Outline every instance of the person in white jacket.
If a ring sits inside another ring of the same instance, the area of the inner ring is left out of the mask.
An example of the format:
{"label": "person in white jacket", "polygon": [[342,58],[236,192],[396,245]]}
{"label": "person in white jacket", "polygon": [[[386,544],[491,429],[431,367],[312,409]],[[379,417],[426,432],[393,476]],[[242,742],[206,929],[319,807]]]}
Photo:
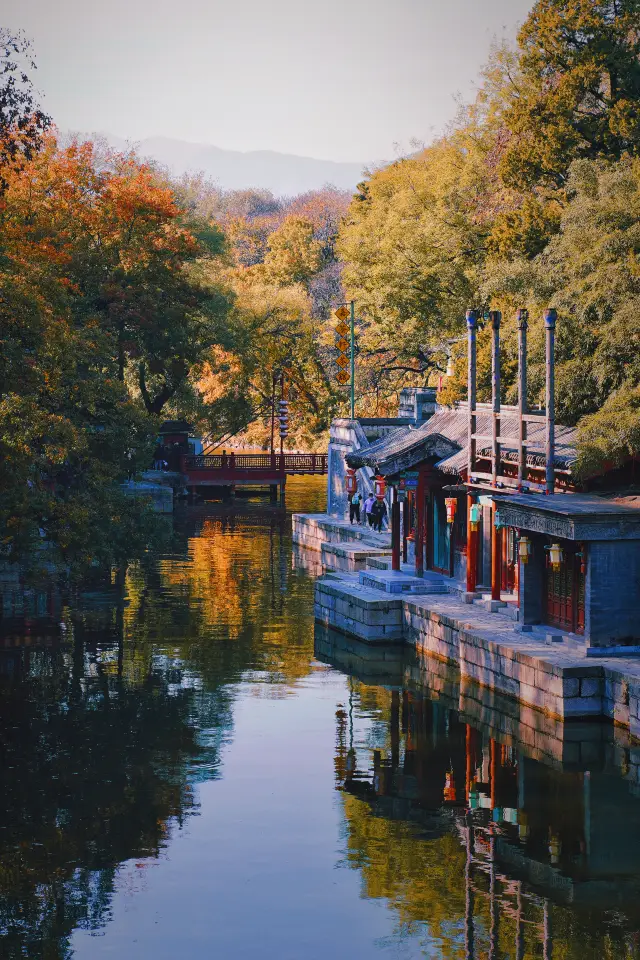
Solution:
{"label": "person in white jacket", "polygon": [[370,492],[364,503],[364,522],[371,526],[373,525],[373,520],[372,511],[375,500],[374,494]]}

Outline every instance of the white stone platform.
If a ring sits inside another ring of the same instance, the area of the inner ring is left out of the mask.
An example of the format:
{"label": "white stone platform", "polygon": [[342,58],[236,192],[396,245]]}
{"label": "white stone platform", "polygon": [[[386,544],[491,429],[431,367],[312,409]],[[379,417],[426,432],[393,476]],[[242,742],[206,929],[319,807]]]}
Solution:
{"label": "white stone platform", "polygon": [[337,519],[326,514],[294,514],[292,518],[292,536],[294,544],[305,549],[319,552],[324,569],[352,573],[365,569],[368,558],[391,558],[391,544],[389,532],[377,533],[367,526]]}
{"label": "white stone platform", "polygon": [[365,586],[392,594],[409,594],[413,595],[422,594],[442,594],[448,592],[447,585],[443,582],[443,578],[437,575],[426,574],[422,577],[416,577],[402,571],[372,569],[372,565],[368,562],[366,570],[359,575],[359,582]]}

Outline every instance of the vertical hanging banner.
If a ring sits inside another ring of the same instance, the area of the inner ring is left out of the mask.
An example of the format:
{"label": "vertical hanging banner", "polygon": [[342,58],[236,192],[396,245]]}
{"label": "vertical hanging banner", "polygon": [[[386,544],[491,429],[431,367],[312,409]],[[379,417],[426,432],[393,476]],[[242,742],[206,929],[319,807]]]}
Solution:
{"label": "vertical hanging banner", "polygon": [[350,375],[346,368],[350,365],[350,342],[347,338],[351,330],[345,321],[349,318],[349,309],[344,305],[335,311],[334,315],[339,321],[335,328],[337,337],[335,346],[338,352],[336,363],[339,369],[336,375],[336,379],[340,384],[345,385],[350,382]]}

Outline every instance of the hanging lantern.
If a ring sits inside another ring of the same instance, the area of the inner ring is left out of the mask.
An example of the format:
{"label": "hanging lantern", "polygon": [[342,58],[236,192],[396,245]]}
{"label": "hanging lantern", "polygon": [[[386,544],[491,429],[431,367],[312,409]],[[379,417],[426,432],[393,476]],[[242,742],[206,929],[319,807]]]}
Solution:
{"label": "hanging lantern", "polygon": [[380,475],[376,475],[374,479],[374,490],[376,498],[380,501],[384,499],[386,492],[386,482],[385,478]]}
{"label": "hanging lantern", "polygon": [[449,378],[453,376],[455,372],[455,367],[454,363],[453,358],[449,355],[447,363],[446,373],[446,377]]}
{"label": "hanging lantern", "polygon": [[564,557],[563,550],[559,543],[553,543],[549,549],[549,557],[551,566],[554,572],[558,572],[562,564]]}
{"label": "hanging lantern", "polygon": [[475,503],[471,505],[470,510],[469,516],[471,529],[474,532],[478,530],[482,515],[482,509],[480,505]]}
{"label": "hanging lantern", "polygon": [[356,472],[354,469],[348,468],[346,472],[345,480],[345,484],[346,490],[348,494],[354,494],[357,490],[357,481]]}
{"label": "hanging lantern", "polygon": [[455,518],[457,507],[457,497],[447,497],[445,499],[446,515],[448,524],[453,524]]}
{"label": "hanging lantern", "polygon": [[518,552],[519,558],[523,564],[527,564],[531,555],[531,541],[526,536],[522,536],[518,542]]}
{"label": "hanging lantern", "polygon": [[288,400],[283,397],[279,402],[279,413],[278,417],[279,423],[279,434],[282,439],[286,438],[288,435],[289,415],[288,410]]}

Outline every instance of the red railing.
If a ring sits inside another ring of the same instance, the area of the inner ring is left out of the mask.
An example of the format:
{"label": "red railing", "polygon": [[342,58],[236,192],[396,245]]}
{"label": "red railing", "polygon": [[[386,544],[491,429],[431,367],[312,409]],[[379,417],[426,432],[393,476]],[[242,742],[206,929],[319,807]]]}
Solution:
{"label": "red railing", "polygon": [[256,454],[230,454],[199,455],[183,457],[182,466],[183,472],[188,473],[192,471],[222,472],[237,471],[271,471],[278,474],[326,474],[328,469],[328,454],[322,454]]}

